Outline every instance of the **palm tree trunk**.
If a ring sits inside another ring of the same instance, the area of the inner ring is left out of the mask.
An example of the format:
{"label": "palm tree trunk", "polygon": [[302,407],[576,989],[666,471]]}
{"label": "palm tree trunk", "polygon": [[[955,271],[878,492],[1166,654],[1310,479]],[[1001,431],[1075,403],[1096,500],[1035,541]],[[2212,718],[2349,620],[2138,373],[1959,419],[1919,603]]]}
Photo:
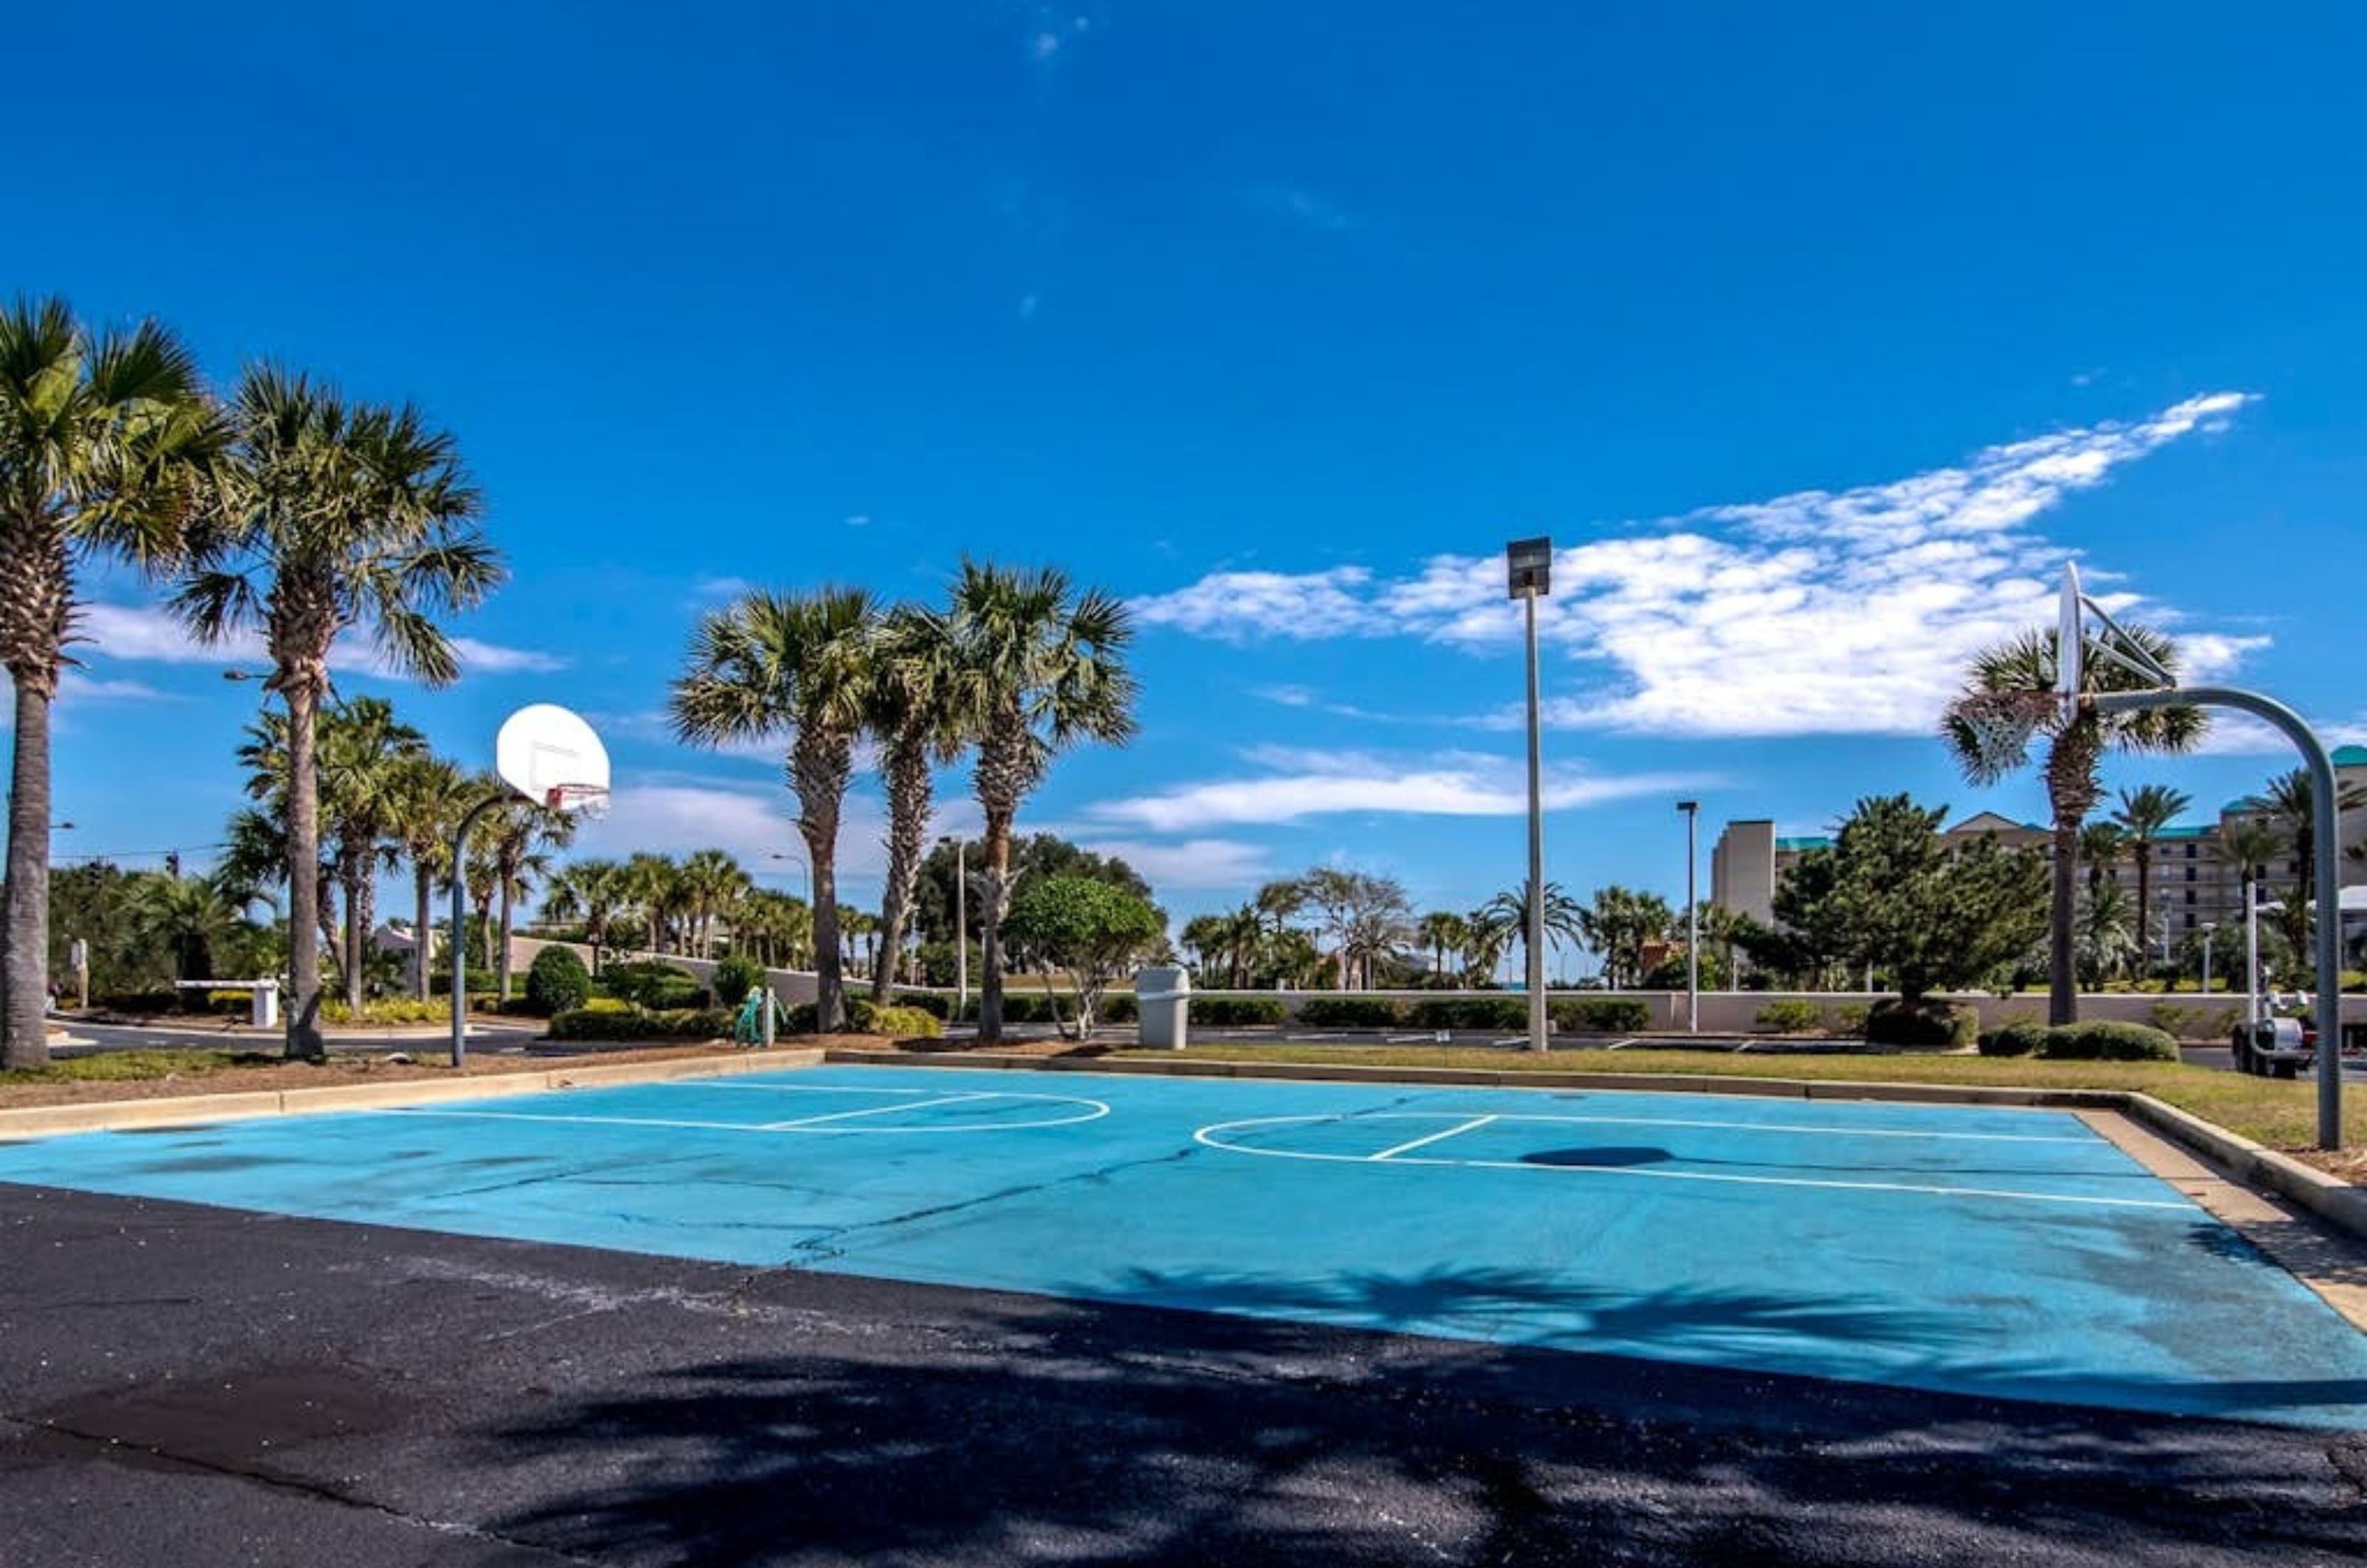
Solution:
{"label": "palm tree trunk", "polygon": [[320,826],[315,744],[318,692],[312,684],[300,677],[283,690],[289,712],[289,863],[290,906],[290,993],[285,1050],[290,1059],[321,1060],[326,1055],[319,1017],[323,998],[319,947],[313,934],[320,922]]}
{"label": "palm tree trunk", "polygon": [[11,1069],[39,1068],[49,1065],[47,1033],[49,917],[49,844],[51,794],[50,710],[52,695],[50,684],[16,673],[14,745],[6,868],[5,972],[0,974],[6,1002],[0,1005],[0,1064]]}
{"label": "palm tree trunk", "polygon": [[415,998],[425,1000],[430,995],[433,939],[432,918],[432,875],[430,868],[424,860],[413,860],[414,918],[414,950],[413,968],[413,989]]}
{"label": "palm tree trunk", "polygon": [[2149,974],[2147,953],[2151,924],[2149,894],[2150,883],[2150,841],[2141,837],[2135,845],[2137,878],[2137,938],[2138,954],[2137,976],[2142,979]]}
{"label": "palm tree trunk", "polygon": [[987,809],[984,842],[987,873],[982,878],[984,897],[979,900],[981,954],[978,1039],[983,1044],[1001,1041],[1003,1020],[1003,980],[1000,925],[1008,905],[1011,832],[1014,809]]}
{"label": "palm tree trunk", "polygon": [[346,908],[342,947],[345,1000],[354,1021],[358,1023],[365,1002],[363,953],[367,938],[368,899],[366,885],[368,880],[367,858],[347,844],[340,857],[340,874]]}
{"label": "palm tree trunk", "polygon": [[800,822],[813,879],[814,908],[812,914],[817,969],[817,1031],[822,1033],[841,1032],[846,1024],[835,884],[834,844],[835,820],[826,825]]}

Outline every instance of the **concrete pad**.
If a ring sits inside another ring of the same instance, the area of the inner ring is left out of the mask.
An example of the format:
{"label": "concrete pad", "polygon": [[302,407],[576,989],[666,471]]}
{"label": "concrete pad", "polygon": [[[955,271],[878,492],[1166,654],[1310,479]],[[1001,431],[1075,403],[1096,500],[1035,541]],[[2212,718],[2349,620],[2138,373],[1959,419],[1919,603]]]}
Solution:
{"label": "concrete pad", "polygon": [[0,1111],[0,1138],[30,1137],[125,1127],[164,1126],[282,1114],[281,1093],[272,1090],[26,1108]]}

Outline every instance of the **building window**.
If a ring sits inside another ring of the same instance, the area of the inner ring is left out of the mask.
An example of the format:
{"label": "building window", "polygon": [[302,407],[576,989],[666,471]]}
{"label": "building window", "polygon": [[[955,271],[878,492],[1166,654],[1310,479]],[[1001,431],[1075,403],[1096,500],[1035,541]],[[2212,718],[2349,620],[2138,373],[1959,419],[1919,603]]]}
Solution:
{"label": "building window", "polygon": [[2197,844],[2190,841],[2185,847],[2186,859],[2192,860],[2197,857],[2198,848]]}
{"label": "building window", "polygon": [[2190,864],[2186,869],[2186,881],[2192,882],[2198,880],[2198,867]]}
{"label": "building window", "polygon": [[2195,905],[2197,901],[2197,893],[2195,889],[2191,888],[2186,891],[2185,897],[2185,903],[2190,907]]}
{"label": "building window", "polygon": [[2184,918],[2184,928],[2191,932],[2197,927],[2197,916],[2191,912],[2188,912]]}

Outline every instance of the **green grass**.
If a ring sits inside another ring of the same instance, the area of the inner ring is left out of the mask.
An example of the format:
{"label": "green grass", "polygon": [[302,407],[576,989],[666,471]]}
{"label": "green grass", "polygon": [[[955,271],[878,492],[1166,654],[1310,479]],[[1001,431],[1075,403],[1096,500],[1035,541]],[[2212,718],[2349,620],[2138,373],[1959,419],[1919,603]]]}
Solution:
{"label": "green grass", "polygon": [[[2272,1148],[2308,1149],[2316,1145],[2316,1085],[2310,1080],[2281,1081],[2163,1062],[2063,1062],[1947,1055],[1761,1055],[1679,1050],[1625,1051],[1560,1049],[1540,1054],[1519,1050],[1425,1047],[1332,1047],[1281,1044],[1193,1047],[1183,1052],[1130,1053],[1167,1058],[1387,1066],[1460,1067],[1499,1072],[1537,1071],[2020,1088],[2079,1089],[2143,1092]],[[2367,1145],[2367,1095],[2353,1086],[2344,1098],[2345,1146]]]}
{"label": "green grass", "polygon": [[215,1050],[159,1050],[100,1053],[86,1056],[55,1059],[44,1069],[0,1070],[0,1086],[55,1082],[134,1081],[176,1076],[205,1076],[229,1069],[285,1065],[281,1056],[258,1053]]}

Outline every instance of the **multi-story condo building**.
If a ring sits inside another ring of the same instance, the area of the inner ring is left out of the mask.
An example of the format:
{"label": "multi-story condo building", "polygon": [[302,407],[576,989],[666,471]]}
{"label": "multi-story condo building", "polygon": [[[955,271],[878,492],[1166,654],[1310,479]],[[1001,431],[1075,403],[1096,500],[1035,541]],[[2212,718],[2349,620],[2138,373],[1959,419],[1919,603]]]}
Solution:
{"label": "multi-story condo building", "polygon": [[[2206,925],[2242,919],[2242,869],[2222,852],[2223,835],[2242,822],[2271,820],[2264,801],[2249,795],[2225,804],[2214,822],[2169,827],[2153,840],[2146,930],[2146,949],[2155,955]],[[1771,819],[1728,821],[1712,852],[1712,902],[1772,924],[1773,893],[1782,877],[1807,851],[1830,846],[1826,837],[1778,837]],[[2051,835],[2045,824],[2017,822],[1995,813],[1981,811],[1943,829],[1942,838],[1956,839],[1994,832],[2004,843],[2051,849]],[[2339,885],[2367,892],[2367,861],[2351,853],[2367,842],[2367,807],[2340,814]],[[2289,841],[2278,859],[2267,864],[2263,883],[2266,897],[2279,898],[2296,886],[2301,863]],[[2367,747],[2347,746],[2334,752],[2339,785],[2367,789]],[[2136,879],[2134,845],[2103,873],[2134,896]],[[2354,910],[2365,898],[2354,892],[2342,902]]]}

